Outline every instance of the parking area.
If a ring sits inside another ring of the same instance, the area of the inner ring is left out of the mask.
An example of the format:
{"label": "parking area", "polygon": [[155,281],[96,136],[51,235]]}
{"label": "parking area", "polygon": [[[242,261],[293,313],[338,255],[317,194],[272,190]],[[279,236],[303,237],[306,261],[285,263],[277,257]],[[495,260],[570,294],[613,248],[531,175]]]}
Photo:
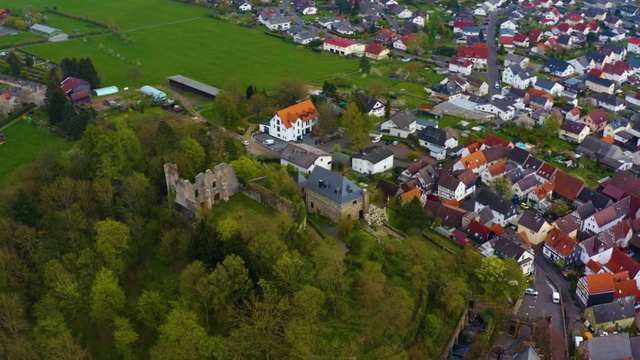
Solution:
{"label": "parking area", "polygon": [[[280,152],[286,147],[287,143],[287,142],[284,141],[269,135],[265,133],[261,133],[253,136],[253,140],[254,140],[275,151]],[[271,144],[267,144],[267,140],[271,140],[274,142]]]}

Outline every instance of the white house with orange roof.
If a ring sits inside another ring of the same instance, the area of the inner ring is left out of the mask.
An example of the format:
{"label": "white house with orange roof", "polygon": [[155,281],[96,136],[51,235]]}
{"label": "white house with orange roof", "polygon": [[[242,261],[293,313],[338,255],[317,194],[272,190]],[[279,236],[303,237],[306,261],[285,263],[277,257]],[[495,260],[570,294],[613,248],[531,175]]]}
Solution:
{"label": "white house with orange roof", "polygon": [[312,132],[317,122],[319,114],[311,100],[306,100],[299,103],[277,111],[268,123],[264,123],[259,126],[261,131],[279,139],[286,141],[292,141],[301,140],[303,136]]}

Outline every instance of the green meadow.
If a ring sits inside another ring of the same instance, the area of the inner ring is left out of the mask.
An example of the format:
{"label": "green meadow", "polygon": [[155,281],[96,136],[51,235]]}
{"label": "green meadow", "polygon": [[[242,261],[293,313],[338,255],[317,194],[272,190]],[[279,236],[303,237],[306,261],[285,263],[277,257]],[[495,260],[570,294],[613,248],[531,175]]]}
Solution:
{"label": "green meadow", "polygon": [[[292,77],[308,82],[317,81],[338,74],[352,72],[358,69],[358,61],[323,53],[314,53],[256,30],[243,28],[209,17],[126,33],[134,42],[129,46],[110,35],[71,40],[64,42],[42,44],[25,48],[30,52],[57,62],[66,57],[90,57],[98,69],[103,85],[134,86],[146,84],[162,84],[169,75],[181,74],[218,87],[222,86],[227,78],[234,77],[244,86],[252,84],[259,88],[268,88],[283,77]],[[138,64],[144,76],[139,82],[133,84],[128,77],[128,70]]]}
{"label": "green meadow", "polygon": [[72,143],[66,140],[58,138],[43,129],[39,128],[24,121],[20,120],[3,131],[6,138],[6,142],[0,146],[0,186],[8,185],[13,181],[9,175],[23,165],[30,163],[36,159],[42,154],[53,149],[60,150],[70,148]]}
{"label": "green meadow", "polygon": [[65,33],[71,35],[75,33],[85,33],[94,30],[98,30],[103,29],[93,24],[82,21],[77,20],[63,16],[52,13],[45,13],[48,20],[47,25],[61,30]]}

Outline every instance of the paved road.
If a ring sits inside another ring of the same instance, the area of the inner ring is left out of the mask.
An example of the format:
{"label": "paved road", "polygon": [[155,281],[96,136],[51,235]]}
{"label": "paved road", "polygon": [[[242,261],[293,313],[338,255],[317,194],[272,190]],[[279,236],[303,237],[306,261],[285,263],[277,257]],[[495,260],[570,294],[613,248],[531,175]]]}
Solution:
{"label": "paved road", "polygon": [[488,75],[487,79],[489,86],[489,94],[491,96],[500,92],[495,87],[496,82],[500,81],[497,58],[496,37],[495,31],[500,15],[514,10],[516,6],[511,6],[505,9],[500,9],[492,14],[487,28],[486,38],[488,49]]}
{"label": "paved road", "polygon": [[[547,316],[552,316],[552,338],[557,340],[552,342],[552,350],[554,355],[553,359],[561,359],[565,358],[566,350],[566,341],[561,340],[565,338],[564,323],[562,317],[561,305],[553,303],[552,298],[552,294],[555,289],[553,285],[549,280],[545,271],[540,266],[536,266],[535,282],[530,286],[539,292],[539,296],[533,296],[525,295],[517,315],[521,316],[536,319]],[[521,332],[520,336],[525,336],[530,335]]]}

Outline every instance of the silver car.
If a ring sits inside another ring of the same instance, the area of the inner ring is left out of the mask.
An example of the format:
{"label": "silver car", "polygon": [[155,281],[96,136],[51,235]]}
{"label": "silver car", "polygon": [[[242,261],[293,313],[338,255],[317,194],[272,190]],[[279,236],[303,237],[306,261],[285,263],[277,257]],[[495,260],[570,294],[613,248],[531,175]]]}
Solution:
{"label": "silver car", "polygon": [[530,288],[528,288],[525,290],[525,294],[528,295],[536,296],[538,295],[538,291],[534,289]]}

